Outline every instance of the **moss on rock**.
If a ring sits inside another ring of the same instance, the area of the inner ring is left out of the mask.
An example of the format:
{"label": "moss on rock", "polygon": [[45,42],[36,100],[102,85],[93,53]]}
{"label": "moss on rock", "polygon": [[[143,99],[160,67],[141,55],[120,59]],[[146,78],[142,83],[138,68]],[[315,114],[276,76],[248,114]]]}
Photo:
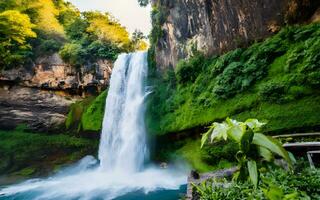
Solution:
{"label": "moss on rock", "polygon": [[107,94],[107,90],[103,92],[97,97],[89,97],[81,101],[79,101],[71,105],[66,121],[66,128],[70,131],[76,133],[100,133],[100,132],[102,128],[102,123],[104,114],[105,104]]}

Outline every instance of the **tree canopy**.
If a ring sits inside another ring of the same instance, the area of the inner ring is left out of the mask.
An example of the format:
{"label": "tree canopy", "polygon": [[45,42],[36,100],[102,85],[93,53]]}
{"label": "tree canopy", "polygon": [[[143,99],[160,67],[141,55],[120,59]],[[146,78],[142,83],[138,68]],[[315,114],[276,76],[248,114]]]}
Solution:
{"label": "tree canopy", "polygon": [[27,39],[34,38],[38,35],[31,29],[36,26],[30,22],[30,18],[25,14],[20,13],[19,11],[13,10],[8,10],[0,13],[0,67],[6,64],[10,66],[10,65],[15,64],[16,61],[20,61],[24,59],[27,55],[31,47],[27,43]]}
{"label": "tree canopy", "polygon": [[49,55],[59,52],[64,61],[71,65],[80,65],[93,63],[99,59],[116,59],[117,55],[122,52],[128,52],[136,50],[144,50],[148,47],[144,41],[144,37],[135,34],[131,37],[127,30],[109,13],[93,12],[85,12],[81,13],[74,5],[64,0],[2,0],[0,3],[0,14],[1,18],[0,25],[0,45],[1,55],[0,68],[9,68],[23,65],[30,61],[34,60],[38,57]]}

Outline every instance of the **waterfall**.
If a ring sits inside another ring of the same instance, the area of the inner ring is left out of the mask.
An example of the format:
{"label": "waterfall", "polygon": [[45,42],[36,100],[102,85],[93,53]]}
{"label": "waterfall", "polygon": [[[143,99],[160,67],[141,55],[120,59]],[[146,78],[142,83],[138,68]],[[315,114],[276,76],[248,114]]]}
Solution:
{"label": "waterfall", "polygon": [[[147,75],[147,54],[143,52],[128,54],[121,54],[116,61],[112,74],[107,98],[102,131],[98,156],[100,163],[93,157],[89,156],[85,157],[77,164],[66,169],[51,177],[44,179],[32,179],[20,184],[10,186],[0,189],[0,198],[31,200],[71,200],[75,199],[84,200],[100,199],[107,200],[114,199],[133,192],[142,192],[146,193],[161,190],[178,190],[181,186],[187,182],[186,171],[172,167],[168,169],[160,169],[159,167],[150,165],[145,167],[144,163],[148,160],[148,153],[146,141],[146,133],[144,121],[144,114],[145,110],[144,103],[145,99],[148,94],[145,84]],[[143,196],[135,199],[144,199]]]}
{"label": "waterfall", "polygon": [[99,154],[100,165],[103,170],[113,171],[116,170],[126,173],[132,173],[141,170],[147,154],[145,125],[144,124],[144,100],[146,96],[145,81],[147,74],[147,54],[142,52],[131,54],[123,54],[118,57],[114,67],[110,82],[110,86],[106,102],[106,106],[100,143]]}

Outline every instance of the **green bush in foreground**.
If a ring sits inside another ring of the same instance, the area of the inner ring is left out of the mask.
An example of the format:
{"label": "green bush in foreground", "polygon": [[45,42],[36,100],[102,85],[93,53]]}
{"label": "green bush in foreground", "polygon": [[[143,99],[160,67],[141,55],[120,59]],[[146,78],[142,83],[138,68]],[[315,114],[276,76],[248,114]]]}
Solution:
{"label": "green bush in foreground", "polygon": [[212,143],[215,140],[220,140],[224,139],[225,141],[230,140],[236,142],[238,146],[238,150],[235,156],[238,162],[239,171],[234,174],[235,180],[246,180],[249,175],[252,184],[257,188],[259,179],[258,167],[261,166],[262,160],[269,162],[274,161],[274,156],[277,155],[282,157],[289,165],[289,167],[292,167],[292,162],[294,159],[289,156],[289,154],[282,146],[279,142],[272,138],[260,133],[260,129],[264,124],[255,119],[249,119],[244,122],[239,122],[228,118],[222,123],[213,123],[208,132],[204,134],[202,138],[201,147],[207,142],[209,138]]}
{"label": "green bush in foreground", "polygon": [[[201,200],[219,200],[223,199],[228,200],[241,200],[245,199],[264,200],[303,200],[320,199],[320,170],[313,170],[304,166],[304,169],[296,169],[295,174],[282,169],[269,166],[271,168],[266,172],[261,172],[261,184],[256,190],[250,182],[240,183],[223,181],[221,186],[221,181],[213,180],[203,183],[201,185],[194,188],[199,195]],[[216,184],[220,182],[220,185]]]}

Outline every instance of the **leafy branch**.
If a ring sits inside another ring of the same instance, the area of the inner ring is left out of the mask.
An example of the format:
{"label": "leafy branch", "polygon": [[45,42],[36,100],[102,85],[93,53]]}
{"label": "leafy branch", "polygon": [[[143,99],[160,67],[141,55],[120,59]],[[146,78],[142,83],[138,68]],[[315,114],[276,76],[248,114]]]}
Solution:
{"label": "leafy branch", "polygon": [[218,140],[231,140],[237,143],[239,150],[235,156],[238,162],[239,171],[234,175],[234,180],[243,180],[249,177],[256,188],[259,181],[258,165],[260,161],[264,160],[268,162],[272,162],[276,155],[282,157],[288,164],[290,169],[292,169],[292,164],[294,160],[293,156],[288,153],[277,140],[274,139],[261,133],[261,128],[265,123],[260,122],[256,119],[249,119],[244,122],[240,122],[227,118],[224,122],[220,123],[214,123],[210,126],[208,131],[203,135],[201,142],[201,149],[208,141],[212,143]]}

